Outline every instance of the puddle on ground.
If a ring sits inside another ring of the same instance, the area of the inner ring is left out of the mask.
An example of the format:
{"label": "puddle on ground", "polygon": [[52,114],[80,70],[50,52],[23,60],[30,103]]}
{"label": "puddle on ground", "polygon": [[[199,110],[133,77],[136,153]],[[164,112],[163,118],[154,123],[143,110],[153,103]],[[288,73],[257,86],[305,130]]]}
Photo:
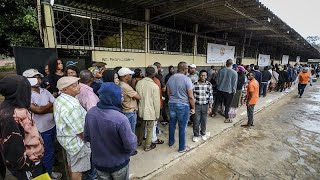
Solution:
{"label": "puddle on ground", "polygon": [[306,120],[301,120],[299,121],[295,120],[291,121],[297,126],[302,129],[316,133],[320,134],[320,122],[318,121],[312,120],[308,120],[304,119]]}
{"label": "puddle on ground", "polygon": [[316,173],[316,170],[315,169],[311,167],[306,164],[303,158],[301,158],[297,161],[298,162],[293,165],[297,165],[295,164],[300,165],[301,165],[306,167],[310,172],[315,173]]}
{"label": "puddle on ground", "polygon": [[306,144],[305,146],[311,147],[310,148],[310,149],[318,153],[320,153],[320,148],[312,144]]}

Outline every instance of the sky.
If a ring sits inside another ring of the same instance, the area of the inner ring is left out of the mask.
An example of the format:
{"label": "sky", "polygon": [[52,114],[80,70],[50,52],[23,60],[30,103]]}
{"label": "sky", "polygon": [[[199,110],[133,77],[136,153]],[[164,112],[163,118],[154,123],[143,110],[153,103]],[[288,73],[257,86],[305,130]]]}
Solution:
{"label": "sky", "polygon": [[286,23],[303,37],[306,38],[309,36],[320,36],[320,0],[260,0],[261,4],[262,3],[268,8],[282,20]]}

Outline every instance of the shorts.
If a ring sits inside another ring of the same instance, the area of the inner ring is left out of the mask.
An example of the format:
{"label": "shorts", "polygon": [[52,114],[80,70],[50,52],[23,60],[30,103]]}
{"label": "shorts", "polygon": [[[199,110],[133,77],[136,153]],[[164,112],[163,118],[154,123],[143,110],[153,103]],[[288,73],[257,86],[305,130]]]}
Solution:
{"label": "shorts", "polygon": [[91,169],[91,164],[90,159],[91,155],[91,151],[90,147],[86,144],[85,144],[78,153],[72,156],[67,152],[67,158],[68,164],[71,168],[71,172],[85,172]]}

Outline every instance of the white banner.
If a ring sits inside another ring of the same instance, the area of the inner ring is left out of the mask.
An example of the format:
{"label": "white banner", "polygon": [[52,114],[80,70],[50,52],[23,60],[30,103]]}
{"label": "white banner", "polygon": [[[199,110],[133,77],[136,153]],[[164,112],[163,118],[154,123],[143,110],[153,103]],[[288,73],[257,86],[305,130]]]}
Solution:
{"label": "white banner", "polygon": [[228,59],[232,59],[234,62],[235,48],[234,46],[230,46],[222,45],[218,44],[208,43],[207,52],[207,63],[225,63]]}
{"label": "white banner", "polygon": [[260,67],[263,66],[269,66],[270,64],[270,55],[259,54],[258,59],[258,64]]}
{"label": "white banner", "polygon": [[296,60],[297,63],[300,62],[300,56],[298,56],[297,55]]}
{"label": "white banner", "polygon": [[308,59],[308,62],[313,63],[320,63],[320,59]]}
{"label": "white banner", "polygon": [[282,65],[287,65],[289,62],[289,56],[287,55],[283,55],[282,58]]}

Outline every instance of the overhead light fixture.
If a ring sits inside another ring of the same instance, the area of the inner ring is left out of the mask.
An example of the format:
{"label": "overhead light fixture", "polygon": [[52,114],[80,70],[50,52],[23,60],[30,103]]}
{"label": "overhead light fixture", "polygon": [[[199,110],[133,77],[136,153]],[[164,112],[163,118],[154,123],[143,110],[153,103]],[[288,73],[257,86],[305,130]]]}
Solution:
{"label": "overhead light fixture", "polygon": [[94,18],[92,17],[86,16],[75,14],[71,14],[71,16],[82,18],[89,19],[100,20],[102,20],[98,18]]}
{"label": "overhead light fixture", "polygon": [[271,18],[268,17],[267,21],[270,22],[271,22]]}

